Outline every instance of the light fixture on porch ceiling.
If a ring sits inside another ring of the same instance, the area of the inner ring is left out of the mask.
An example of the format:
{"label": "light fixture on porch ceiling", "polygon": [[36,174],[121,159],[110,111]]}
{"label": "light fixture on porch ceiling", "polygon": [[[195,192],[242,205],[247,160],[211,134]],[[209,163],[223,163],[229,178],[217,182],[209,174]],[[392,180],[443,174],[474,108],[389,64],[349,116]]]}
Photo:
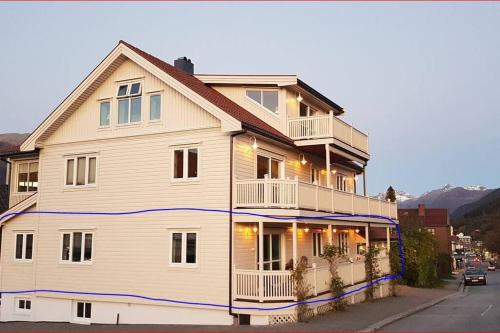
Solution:
{"label": "light fixture on porch ceiling", "polygon": [[255,137],[252,137],[251,140],[252,143],[251,146],[255,151],[258,147],[258,145]]}
{"label": "light fixture on porch ceiling", "polygon": [[332,233],[336,233],[337,231],[337,229],[335,227],[332,231],[334,232]]}
{"label": "light fixture on porch ceiling", "polygon": [[252,230],[253,230],[254,233],[257,233],[258,231],[258,229],[255,225]]}
{"label": "light fixture on porch ceiling", "polygon": [[299,103],[302,102],[303,99],[300,93],[299,93],[297,97],[297,100]]}
{"label": "light fixture on porch ceiling", "polygon": [[310,229],[307,227],[303,229],[305,230],[304,231],[307,233],[308,233]]}
{"label": "light fixture on porch ceiling", "polygon": [[303,165],[307,164],[307,160],[305,159],[305,155],[303,154],[299,154],[299,159],[301,164]]}
{"label": "light fixture on porch ceiling", "polygon": [[332,174],[336,174],[338,172],[334,169],[332,169],[331,172]]}
{"label": "light fixture on porch ceiling", "polygon": [[356,233],[359,233],[360,231],[357,227],[355,230]]}

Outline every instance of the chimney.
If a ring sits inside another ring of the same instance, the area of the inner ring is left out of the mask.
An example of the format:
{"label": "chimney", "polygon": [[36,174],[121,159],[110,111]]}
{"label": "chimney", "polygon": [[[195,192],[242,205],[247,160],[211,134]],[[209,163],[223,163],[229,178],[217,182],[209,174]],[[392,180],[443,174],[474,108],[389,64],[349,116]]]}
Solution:
{"label": "chimney", "polygon": [[174,60],[174,67],[183,71],[187,73],[188,74],[193,75],[194,73],[194,65],[191,61],[191,60],[186,57],[179,57],[178,59]]}
{"label": "chimney", "polygon": [[423,204],[419,204],[418,207],[418,216],[421,217],[425,217],[425,205]]}

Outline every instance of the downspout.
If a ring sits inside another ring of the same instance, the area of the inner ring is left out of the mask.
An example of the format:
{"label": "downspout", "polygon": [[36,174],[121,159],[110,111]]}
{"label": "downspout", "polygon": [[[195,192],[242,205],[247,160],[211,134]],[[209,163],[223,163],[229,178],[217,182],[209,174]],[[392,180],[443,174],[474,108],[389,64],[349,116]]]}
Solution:
{"label": "downspout", "polygon": [[234,137],[241,134],[246,133],[246,129],[238,132],[231,134],[230,139],[230,166],[229,203],[229,303],[229,314],[237,319],[238,315],[233,313],[232,308],[232,301],[233,275],[233,267],[232,269],[233,262],[232,257],[233,253],[232,249],[233,245],[233,155]]}
{"label": "downspout", "polygon": [[9,161],[3,157],[0,157],[0,161],[2,161],[6,163],[7,165],[7,172],[6,179],[8,194],[7,203],[9,207],[10,204],[10,194],[11,178],[12,166],[12,162]]}

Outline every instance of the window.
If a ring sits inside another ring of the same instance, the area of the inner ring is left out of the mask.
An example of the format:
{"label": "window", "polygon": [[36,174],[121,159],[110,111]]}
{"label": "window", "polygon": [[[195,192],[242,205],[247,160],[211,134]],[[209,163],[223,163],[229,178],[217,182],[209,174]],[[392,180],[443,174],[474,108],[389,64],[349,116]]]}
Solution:
{"label": "window", "polygon": [[30,312],[31,308],[31,299],[27,298],[16,298],[15,300],[16,308],[17,312]]}
{"label": "window", "polygon": [[257,179],[264,179],[266,175],[270,178],[276,179],[281,177],[281,169],[282,161],[277,159],[261,155],[257,155]]}
{"label": "window", "polygon": [[322,254],[323,254],[322,240],[322,236],[321,232],[314,232],[313,235],[313,256],[318,257]]}
{"label": "window", "polygon": [[366,253],[366,244],[364,243],[358,243],[357,246],[357,255],[365,255]]}
{"label": "window", "polygon": [[346,254],[348,254],[349,253],[348,248],[348,234],[344,232],[343,232],[339,234],[339,246],[341,253]]}
{"label": "window", "polygon": [[336,189],[340,191],[344,191],[344,193],[347,189],[346,178],[345,176],[340,174],[336,176]]}
{"label": "window", "polygon": [[33,252],[33,233],[15,233],[15,240],[16,244],[15,249],[15,260],[32,260]]}
{"label": "window", "polygon": [[174,163],[173,170],[173,175],[174,179],[185,180],[198,178],[198,148],[182,148],[178,149],[174,149],[173,154],[174,154],[173,159]]}
{"label": "window", "polygon": [[91,305],[93,304],[86,302],[77,302],[76,305],[76,318],[79,319],[90,319],[91,317]]}
{"label": "window", "polygon": [[160,120],[161,116],[161,95],[157,94],[158,95],[151,95],[150,98],[150,121]]}
{"label": "window", "polygon": [[197,262],[197,232],[189,231],[176,231],[171,234],[172,245],[171,243],[171,264],[188,265],[195,265]]}
{"label": "window", "polygon": [[24,192],[33,192],[37,191],[38,185],[38,162],[28,162],[26,163],[20,163],[18,171],[18,182],[17,191],[21,193]]}
{"label": "window", "polygon": [[310,106],[302,102],[300,102],[299,109],[299,116],[302,117],[314,116],[315,115],[319,112]]}
{"label": "window", "polygon": [[97,157],[93,156],[77,156],[66,160],[66,175],[65,186],[91,186],[95,185],[96,181]]}
{"label": "window", "polygon": [[73,262],[77,263],[82,262],[92,262],[92,248],[93,234],[88,232],[79,232],[66,232],[62,234],[62,245],[61,260],[64,262]]}
{"label": "window", "polygon": [[130,84],[120,85],[118,91],[117,95],[118,101],[118,124],[136,123],[141,121],[141,83],[132,83]]}
{"label": "window", "polygon": [[319,170],[317,168],[313,167],[311,169],[311,183],[315,184],[320,185],[319,172]]}
{"label": "window", "polygon": [[428,228],[427,231],[433,235],[435,235],[435,229],[433,228]]}
{"label": "window", "polygon": [[246,93],[247,97],[258,103],[270,111],[277,114],[278,112],[278,91],[274,90],[247,90]]}
{"label": "window", "polygon": [[103,127],[108,127],[110,124],[110,102],[108,101],[104,102],[101,102],[100,105],[100,126]]}

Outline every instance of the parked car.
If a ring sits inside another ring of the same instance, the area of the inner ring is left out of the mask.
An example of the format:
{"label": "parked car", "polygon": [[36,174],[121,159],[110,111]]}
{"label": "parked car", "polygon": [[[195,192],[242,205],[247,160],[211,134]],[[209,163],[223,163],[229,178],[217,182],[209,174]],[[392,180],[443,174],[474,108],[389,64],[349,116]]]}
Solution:
{"label": "parked car", "polygon": [[464,285],[468,285],[479,284],[486,285],[486,273],[479,269],[467,269],[464,273]]}
{"label": "parked car", "polygon": [[496,267],[494,263],[490,262],[488,266],[488,271],[495,271],[496,269]]}

